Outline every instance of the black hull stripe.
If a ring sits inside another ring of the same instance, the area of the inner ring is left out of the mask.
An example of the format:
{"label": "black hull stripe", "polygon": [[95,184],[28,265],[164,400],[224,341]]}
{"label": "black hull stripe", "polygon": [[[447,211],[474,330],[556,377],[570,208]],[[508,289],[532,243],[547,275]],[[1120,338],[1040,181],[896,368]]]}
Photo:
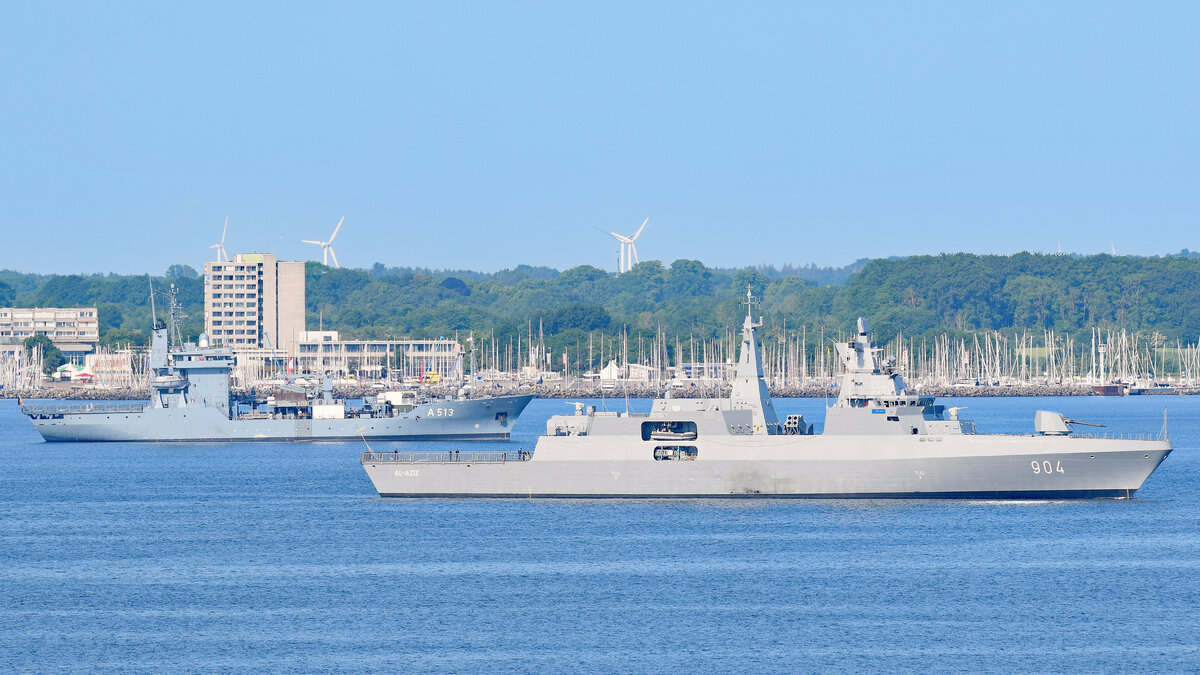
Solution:
{"label": "black hull stripe", "polygon": [[477,498],[492,499],[536,498],[541,499],[954,499],[977,500],[1044,500],[1118,498],[1131,498],[1136,490],[1130,489],[1105,489],[1101,490],[1019,491],[870,493],[768,494],[590,494],[586,495],[558,494],[540,494],[496,493],[492,494],[452,493],[380,494],[380,497],[413,499],[428,498],[451,499]]}

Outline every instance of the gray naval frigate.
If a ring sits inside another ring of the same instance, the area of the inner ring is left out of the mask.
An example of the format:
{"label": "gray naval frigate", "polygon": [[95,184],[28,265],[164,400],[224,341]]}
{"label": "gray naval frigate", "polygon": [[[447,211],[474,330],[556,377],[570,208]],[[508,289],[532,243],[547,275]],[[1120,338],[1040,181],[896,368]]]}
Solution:
{"label": "gray naval frigate", "polygon": [[331,379],[322,377],[308,383],[287,385],[277,394],[261,398],[233,396],[231,389],[231,370],[236,364],[236,356],[229,348],[211,348],[202,334],[198,345],[180,344],[173,310],[171,337],[165,323],[155,319],[150,356],[150,402],[26,402],[20,407],[47,442],[72,441],[291,441],[376,439],[399,440],[508,440],[512,426],[533,396],[525,395],[472,399],[422,399],[412,392],[388,392],[362,397],[360,405],[351,406],[346,400],[333,398]]}
{"label": "gray naval frigate", "polygon": [[1082,435],[1073,430],[1078,423],[1052,411],[1035,412],[1035,434],[977,434],[972,423],[929,397],[911,393],[890,360],[878,359],[864,320],[859,318],[857,335],[837,346],[845,371],[837,400],[827,411],[823,433],[817,435],[801,415],[787,415],[781,425],[763,379],[754,322],[747,312],[733,390],[729,399],[657,399],[648,414],[601,412],[577,403],[574,415],[553,415],[533,452],[424,455],[381,452],[364,452],[360,461],[381,497],[769,497],[857,498],[948,497],[984,499],[1130,497],[1173,449],[1166,439],[1133,440]]}

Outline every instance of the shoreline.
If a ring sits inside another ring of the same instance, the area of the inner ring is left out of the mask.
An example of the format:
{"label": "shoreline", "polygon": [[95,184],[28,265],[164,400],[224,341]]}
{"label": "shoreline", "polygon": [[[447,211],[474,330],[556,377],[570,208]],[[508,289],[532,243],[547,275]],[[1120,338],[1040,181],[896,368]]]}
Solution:
{"label": "shoreline", "polygon": [[[636,386],[606,390],[597,387],[564,386],[543,384],[538,386],[499,386],[473,389],[471,398],[531,394],[538,398],[567,400],[576,398],[599,399],[618,399],[627,398],[650,399],[662,397],[663,392],[660,387]],[[1019,385],[1015,386],[982,386],[962,387],[946,386],[916,387],[911,390],[914,394],[943,398],[1000,397],[1055,397],[1098,396],[1089,385]],[[149,389],[102,388],[75,386],[20,390],[0,390],[0,399],[61,400],[150,400]],[[773,398],[837,398],[837,388],[832,386],[807,386],[803,387],[772,387],[769,392]],[[674,398],[729,397],[730,386],[715,388],[709,387],[674,388],[671,393]],[[1200,395],[1199,386],[1177,388],[1165,391],[1149,389],[1138,396]],[[353,399],[377,391],[354,387],[339,387],[334,390],[335,397]],[[457,397],[458,387],[423,388],[420,393],[434,398]],[[264,396],[278,392],[277,388],[254,389],[256,395]]]}

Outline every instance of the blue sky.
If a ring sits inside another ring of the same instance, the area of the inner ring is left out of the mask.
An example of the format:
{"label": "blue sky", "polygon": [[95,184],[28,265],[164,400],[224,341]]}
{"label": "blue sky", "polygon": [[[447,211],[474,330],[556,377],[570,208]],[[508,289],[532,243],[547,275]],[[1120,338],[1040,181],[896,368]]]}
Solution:
{"label": "blue sky", "polygon": [[617,244],[594,228],[632,232],[649,215],[638,249],[642,259],[694,258],[714,266],[786,263],[840,265],[861,257],[961,252],[1066,251],[1159,254],[1200,247],[1196,229],[1200,205],[1200,3],[562,3],[7,3],[0,18],[0,267],[42,272],[160,272],[172,263],[202,264],[229,216],[229,251],[271,250],[287,260],[320,256],[299,239],[324,239],[345,215],[334,249],[344,266],[383,264],[495,270],[520,264],[616,268]]}

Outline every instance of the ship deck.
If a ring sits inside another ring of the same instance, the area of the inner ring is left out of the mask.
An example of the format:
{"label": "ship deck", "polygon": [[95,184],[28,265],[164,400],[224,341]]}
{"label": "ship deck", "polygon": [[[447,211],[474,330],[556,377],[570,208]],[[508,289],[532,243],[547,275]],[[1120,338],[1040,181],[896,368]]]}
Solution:
{"label": "ship deck", "polygon": [[527,451],[470,451],[466,452],[456,451],[413,453],[415,452],[402,453],[398,451],[388,452],[367,451],[361,454],[360,464],[441,464],[503,464],[513,462],[526,462],[531,460],[531,453]]}

